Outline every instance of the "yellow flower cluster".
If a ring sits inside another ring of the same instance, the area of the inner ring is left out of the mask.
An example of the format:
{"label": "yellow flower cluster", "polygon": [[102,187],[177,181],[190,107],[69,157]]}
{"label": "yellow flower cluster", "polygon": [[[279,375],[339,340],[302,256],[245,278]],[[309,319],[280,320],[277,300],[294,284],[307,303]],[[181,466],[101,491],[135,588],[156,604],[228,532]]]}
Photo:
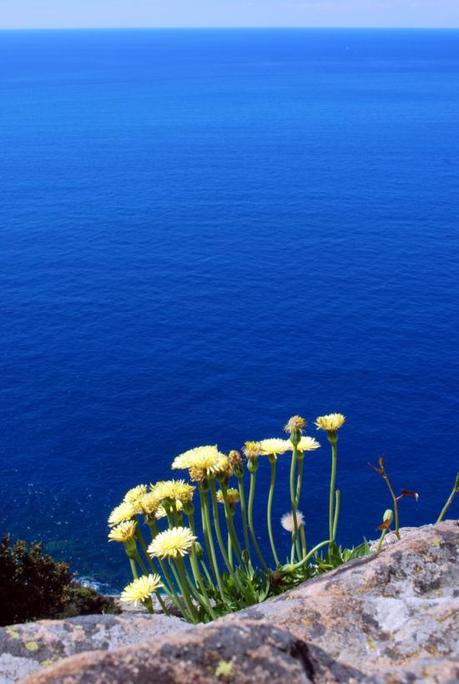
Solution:
{"label": "yellow flower cluster", "polygon": [[185,480],[168,480],[166,481],[161,481],[151,486],[152,493],[156,495],[159,501],[162,502],[166,500],[177,501],[183,504],[191,502],[195,489],[195,487],[185,482]]}
{"label": "yellow flower cluster", "polygon": [[167,515],[162,502],[169,501],[174,501],[177,510],[182,510],[183,505],[191,502],[196,488],[183,480],[167,480],[150,485],[150,489],[145,485],[139,485],[129,490],[126,494],[121,504],[114,508],[109,517],[108,522],[110,527],[118,526],[121,523],[134,520],[137,515],[155,516],[159,518]]}

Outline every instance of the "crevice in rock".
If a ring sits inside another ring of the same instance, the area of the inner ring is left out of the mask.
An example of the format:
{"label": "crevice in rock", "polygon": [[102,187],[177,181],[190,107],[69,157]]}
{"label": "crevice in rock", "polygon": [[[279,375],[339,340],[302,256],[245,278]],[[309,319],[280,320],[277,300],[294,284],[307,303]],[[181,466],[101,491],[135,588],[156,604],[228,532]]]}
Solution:
{"label": "crevice in rock", "polygon": [[308,645],[304,641],[297,639],[292,645],[290,651],[290,655],[295,659],[300,662],[304,671],[308,678],[311,682],[315,682],[315,675],[316,677],[315,669],[310,652]]}

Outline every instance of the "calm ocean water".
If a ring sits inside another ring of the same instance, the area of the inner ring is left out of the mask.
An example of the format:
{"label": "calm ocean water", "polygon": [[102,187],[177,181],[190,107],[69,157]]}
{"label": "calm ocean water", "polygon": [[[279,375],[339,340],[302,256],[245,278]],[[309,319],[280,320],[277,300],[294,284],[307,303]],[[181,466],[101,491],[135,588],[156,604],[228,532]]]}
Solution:
{"label": "calm ocean water", "polygon": [[[290,414],[299,412],[311,420],[320,413],[340,410],[349,417],[340,442],[339,484],[343,492],[342,538],[351,543],[372,535],[388,502],[384,486],[366,464],[384,452],[396,486],[419,490],[421,500],[401,502],[402,524],[432,522],[449,490],[457,468],[459,200],[459,32],[447,31],[196,30],[176,31],[0,32],[0,223],[2,314],[0,421],[1,428],[0,529],[31,539],[46,539],[48,548],[72,563],[75,570],[116,586],[127,576],[122,551],[106,543],[105,517],[127,487],[167,476],[169,462],[178,452],[195,445],[218,442],[222,449],[238,448],[244,440],[278,435]],[[308,457],[302,507],[313,539],[325,534],[329,456],[326,446]],[[286,496],[276,497],[275,517],[289,509]],[[267,467],[260,477],[260,491],[267,486]]]}

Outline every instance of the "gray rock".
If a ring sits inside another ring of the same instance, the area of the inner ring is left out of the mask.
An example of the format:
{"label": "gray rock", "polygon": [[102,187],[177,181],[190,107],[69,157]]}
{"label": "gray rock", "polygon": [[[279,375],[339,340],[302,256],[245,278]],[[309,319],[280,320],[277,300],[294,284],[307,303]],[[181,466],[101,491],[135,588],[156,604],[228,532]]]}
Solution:
{"label": "gray rock", "polygon": [[41,669],[69,656],[98,649],[109,651],[150,638],[157,638],[171,632],[189,629],[190,625],[177,618],[160,615],[150,615],[136,611],[119,615],[98,615],[84,616],[62,620],[45,620],[0,628],[0,683],[5,684],[19,680],[37,669]]}
{"label": "gray rock", "polygon": [[[26,677],[24,684],[187,684],[208,684],[222,681],[237,684],[274,684],[299,683],[331,684],[336,682],[382,684],[409,684],[416,682],[435,684],[459,682],[459,522],[449,521],[438,525],[403,531],[401,541],[389,540],[379,555],[357,560],[271,600],[208,625],[189,628],[186,633],[178,633],[176,621],[166,635],[151,640],[142,627],[132,645],[108,653],[100,650],[65,658],[55,665]],[[95,648],[106,648],[103,639],[91,639]],[[134,619],[150,620],[148,616]],[[24,657],[23,649],[17,656]]]}

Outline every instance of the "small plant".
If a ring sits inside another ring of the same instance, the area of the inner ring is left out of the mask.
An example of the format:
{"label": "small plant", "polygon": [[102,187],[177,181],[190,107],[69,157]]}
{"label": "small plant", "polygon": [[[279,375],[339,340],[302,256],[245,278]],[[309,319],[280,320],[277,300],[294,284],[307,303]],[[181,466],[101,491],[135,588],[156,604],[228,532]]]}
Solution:
{"label": "small plant", "polygon": [[[140,602],[152,613],[154,609],[152,598],[153,593],[167,614],[172,604],[189,622],[209,621],[221,615],[262,601],[291,587],[306,579],[369,551],[366,543],[355,549],[343,549],[336,544],[339,520],[340,492],[336,489],[338,432],[346,420],[341,414],[330,414],[316,419],[316,428],[324,431],[331,446],[331,467],[329,497],[328,537],[312,548],[308,548],[303,514],[299,510],[306,454],[321,448],[316,438],[303,434],[307,423],[301,416],[293,416],[284,427],[290,438],[273,438],[245,443],[242,452],[232,451],[227,455],[221,453],[216,445],[197,447],[181,454],[174,459],[171,469],[188,471],[190,483],[182,479],[161,481],[151,485],[139,485],[128,491],[123,500],[111,513],[109,519],[109,540],[122,543],[129,561],[133,580],[123,591],[121,601]],[[291,510],[282,517],[282,525],[291,535],[290,552],[283,562],[280,557],[273,528],[272,507],[276,489],[277,459],[290,453],[289,497]],[[257,488],[257,473],[264,460],[270,467],[270,483],[266,506],[266,526],[272,560],[265,557],[259,543],[253,515]],[[202,546],[197,538],[202,533]],[[197,508],[194,502],[196,496],[199,503]]]}
{"label": "small plant", "polygon": [[[417,502],[419,499],[419,494],[414,491],[403,488],[398,496],[396,496],[388,474],[386,469],[384,456],[381,456],[378,461],[378,467],[370,463],[369,465],[385,482],[392,500],[393,506],[393,513],[391,512],[394,519],[395,530],[394,531],[398,539],[400,539],[399,526],[399,501],[406,497],[414,498]],[[392,517],[390,523],[392,522]]]}
{"label": "small plant", "polygon": [[[367,555],[371,547],[366,541],[354,548],[347,549],[338,544],[340,492],[337,488],[338,434],[346,420],[342,414],[334,413],[316,419],[315,426],[326,434],[331,450],[328,498],[328,537],[311,548],[308,544],[305,522],[300,505],[306,454],[322,447],[316,439],[304,434],[306,422],[301,416],[293,416],[284,427],[290,438],[274,438],[246,442],[242,450],[222,454],[216,445],[195,447],[177,456],[172,463],[172,470],[186,470],[190,481],[171,479],[148,485],[142,484],[129,490],[122,501],[109,515],[109,540],[122,543],[130,564],[133,580],[123,591],[121,601],[141,603],[151,613],[154,609],[152,598],[154,594],[166,615],[173,608],[191,623],[204,622],[263,601],[270,596],[279,594],[307,579],[336,568],[348,561]],[[281,558],[273,529],[272,506],[277,486],[277,460],[290,457],[288,496],[290,510],[282,517],[281,525],[290,535],[290,551],[285,559]],[[270,486],[265,506],[267,536],[271,555],[266,558],[260,545],[253,515],[257,489],[257,474],[264,462],[270,468]],[[417,493],[404,489],[396,496],[386,471],[384,459],[380,457],[378,466],[372,466],[387,484],[395,510],[386,510],[380,527],[381,535],[376,547],[378,552],[394,518],[396,535],[400,536],[398,505],[400,499],[408,496],[418,498]],[[447,511],[457,491],[457,483],[440,516]]]}
{"label": "small plant", "polygon": [[55,561],[52,557],[44,553],[39,543],[28,544],[24,541],[16,541],[13,545],[9,536],[5,536],[0,543],[0,626],[37,619],[69,617],[84,614],[107,612],[118,612],[113,599],[102,596],[92,589],[82,586],[75,581],[67,564]]}

